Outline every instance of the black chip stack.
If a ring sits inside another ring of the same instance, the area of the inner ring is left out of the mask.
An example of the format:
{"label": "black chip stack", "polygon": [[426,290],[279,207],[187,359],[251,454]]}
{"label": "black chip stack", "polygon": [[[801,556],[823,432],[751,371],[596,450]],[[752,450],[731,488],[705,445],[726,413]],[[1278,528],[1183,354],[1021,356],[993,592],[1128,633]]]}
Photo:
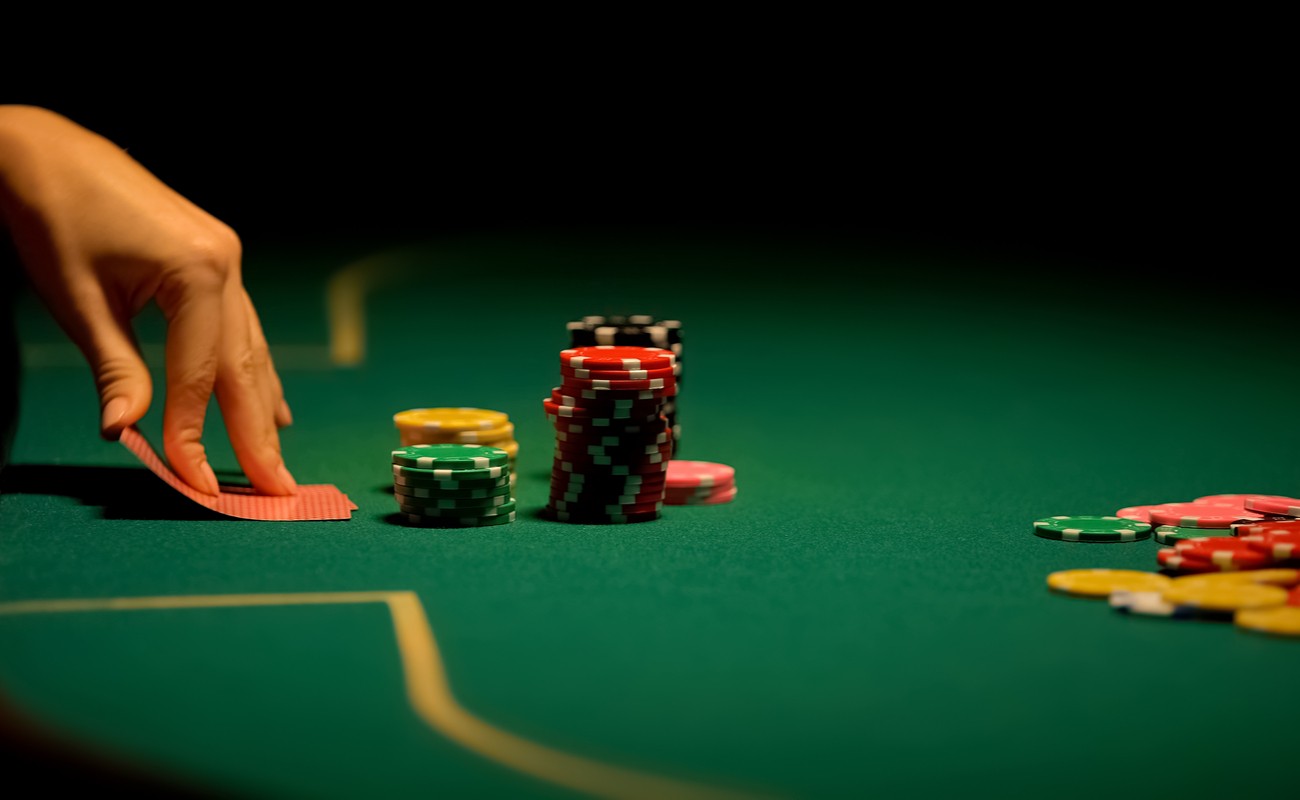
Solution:
{"label": "black chip stack", "polygon": [[[592,315],[566,323],[570,348],[600,345],[635,346],[661,348],[671,351],[676,357],[675,372],[678,394],[681,387],[683,366],[682,321],[673,319],[660,320],[651,315],[612,315],[608,316]],[[677,415],[678,395],[666,399],[663,412],[668,421],[673,438],[674,453],[680,452],[681,430]]]}

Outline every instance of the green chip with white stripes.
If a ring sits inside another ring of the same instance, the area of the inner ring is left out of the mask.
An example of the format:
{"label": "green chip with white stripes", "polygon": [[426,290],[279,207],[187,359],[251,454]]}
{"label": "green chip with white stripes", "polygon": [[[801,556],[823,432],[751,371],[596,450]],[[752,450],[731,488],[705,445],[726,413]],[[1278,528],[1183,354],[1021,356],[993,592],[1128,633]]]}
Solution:
{"label": "green chip with white stripes", "polygon": [[1042,538],[1065,541],[1090,542],[1129,542],[1147,539],[1151,535],[1152,525],[1143,521],[1113,516],[1087,515],[1060,515],[1036,520],[1034,524],[1034,533]]}

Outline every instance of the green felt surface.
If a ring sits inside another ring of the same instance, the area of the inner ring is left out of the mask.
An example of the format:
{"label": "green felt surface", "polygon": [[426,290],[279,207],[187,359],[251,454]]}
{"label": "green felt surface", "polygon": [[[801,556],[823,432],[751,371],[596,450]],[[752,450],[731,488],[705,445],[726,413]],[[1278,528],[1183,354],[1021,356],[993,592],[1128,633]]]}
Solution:
{"label": "green felt surface", "polygon": [[[1162,292],[1046,262],[1012,272],[946,257],[718,241],[650,243],[516,238],[249,252],[245,270],[296,417],[282,444],[300,483],[334,482],[360,506],[348,523],[257,523],[205,518],[146,472],[123,447],[97,439],[95,393],[85,368],[30,298],[20,305],[26,355],[22,420],[0,505],[0,602],[45,598],[412,590],[429,615],[457,701],[494,727],[585,757],[720,787],[786,797],[901,796],[1201,797],[1286,795],[1293,780],[1294,692],[1269,690],[1268,677],[1300,674],[1300,642],[1246,634],[1228,625],[1125,617],[1096,602],[1049,594],[1044,577],[1052,570],[1096,566],[1155,570],[1156,541],[1090,545],[1033,536],[1032,520],[1224,493],[1300,494],[1294,330],[1278,314],[1243,312],[1237,325],[1207,311],[1216,294],[1187,284]],[[0,615],[0,686],[20,709],[81,740],[225,793],[268,797],[573,796],[466,751],[425,726],[406,703],[391,624],[379,605]],[[721,506],[666,507],[660,521],[630,526],[568,525],[542,520],[553,440],[540,403],[558,381],[565,322],[587,313],[651,313],[684,320],[683,457],[734,465],[738,500]],[[519,521],[503,527],[438,532],[393,525],[388,462],[396,410],[444,404],[505,410],[517,426]],[[364,257],[392,272],[367,295],[367,360],[350,369],[329,366],[324,286],[330,274]],[[1173,740],[1250,745],[1249,769],[1168,768]],[[214,406],[207,439],[215,466],[237,471]],[[164,336],[160,321],[140,320],[146,352]],[[141,426],[158,444],[158,407]]]}

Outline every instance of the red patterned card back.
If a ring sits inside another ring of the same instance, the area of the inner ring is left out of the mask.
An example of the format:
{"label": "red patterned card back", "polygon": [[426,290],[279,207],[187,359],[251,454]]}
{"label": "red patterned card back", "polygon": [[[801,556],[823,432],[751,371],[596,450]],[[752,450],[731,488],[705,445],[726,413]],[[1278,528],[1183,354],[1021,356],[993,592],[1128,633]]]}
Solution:
{"label": "red patterned card back", "polygon": [[335,486],[330,484],[300,485],[296,494],[289,496],[272,496],[259,494],[250,487],[223,485],[217,497],[194,490],[169,468],[138,429],[133,426],[122,431],[120,442],[154,473],[174,489],[193,501],[223,515],[242,519],[274,521],[350,520],[352,511],[359,507]]}

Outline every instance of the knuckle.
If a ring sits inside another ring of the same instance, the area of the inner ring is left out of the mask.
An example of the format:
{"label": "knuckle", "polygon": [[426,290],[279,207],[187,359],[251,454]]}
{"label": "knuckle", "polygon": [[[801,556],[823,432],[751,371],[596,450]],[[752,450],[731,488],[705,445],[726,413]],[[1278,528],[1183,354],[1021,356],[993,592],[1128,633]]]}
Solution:
{"label": "knuckle", "polygon": [[273,427],[264,435],[259,437],[253,449],[255,457],[260,460],[262,464],[275,465],[281,464],[282,454],[278,436]]}
{"label": "knuckle", "polygon": [[278,464],[281,460],[281,450],[278,437],[273,427],[263,439],[257,450],[266,463]]}
{"label": "knuckle", "polygon": [[160,296],[168,298],[170,304],[174,305],[197,294],[206,296],[220,293],[226,281],[226,272],[220,265],[211,262],[190,260],[179,260],[164,267],[163,276],[158,292]]}
{"label": "knuckle", "polygon": [[168,376],[167,394],[169,402],[187,407],[200,407],[207,402],[211,395],[215,374],[215,356],[172,368],[174,372]]}
{"label": "knuckle", "polygon": [[210,290],[220,289],[235,270],[241,256],[241,246],[238,238],[230,228],[223,227],[192,236],[164,263],[164,274],[174,282],[179,282],[189,287]]}
{"label": "knuckle", "polygon": [[261,383],[265,378],[269,360],[269,352],[265,346],[259,345],[250,345],[237,354],[232,361],[232,376],[243,386],[255,386]]}
{"label": "knuckle", "polygon": [[234,229],[223,223],[219,223],[216,233],[220,241],[220,246],[227,259],[235,263],[242,261],[242,241]]}

